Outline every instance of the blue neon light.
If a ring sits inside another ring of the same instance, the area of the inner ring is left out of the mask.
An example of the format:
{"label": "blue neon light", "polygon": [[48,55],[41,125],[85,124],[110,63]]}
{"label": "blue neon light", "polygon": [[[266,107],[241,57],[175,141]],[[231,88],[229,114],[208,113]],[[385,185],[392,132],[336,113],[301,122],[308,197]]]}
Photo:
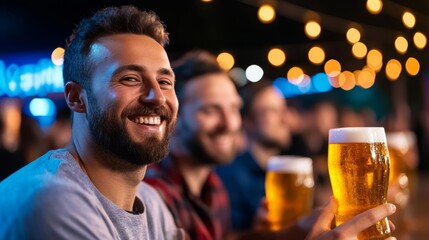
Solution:
{"label": "blue neon light", "polygon": [[29,109],[31,114],[34,116],[38,117],[43,116],[51,116],[55,115],[56,109],[55,111],[55,106],[54,102],[50,99],[46,98],[36,98],[32,99],[29,105]]}
{"label": "blue neon light", "polygon": [[62,92],[64,89],[62,73],[62,66],[54,65],[50,59],[44,58],[39,60],[36,64],[28,64],[20,66],[13,64],[6,66],[4,62],[0,59],[0,96],[5,95],[10,97],[44,96],[48,93],[55,92]]}
{"label": "blue neon light", "polygon": [[286,78],[282,77],[276,78],[272,84],[281,91],[286,98],[293,97],[305,94],[311,94],[315,93],[326,92],[332,90],[332,86],[330,85],[329,80],[326,74],[322,73],[318,73],[309,79],[306,79],[301,83],[297,85],[290,83]]}

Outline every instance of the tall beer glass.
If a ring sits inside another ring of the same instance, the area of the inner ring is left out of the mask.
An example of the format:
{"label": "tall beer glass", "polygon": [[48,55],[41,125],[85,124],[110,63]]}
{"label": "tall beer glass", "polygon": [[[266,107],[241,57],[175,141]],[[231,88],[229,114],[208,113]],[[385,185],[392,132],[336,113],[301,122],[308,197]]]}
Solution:
{"label": "tall beer glass", "polygon": [[403,208],[407,205],[409,198],[410,194],[409,183],[409,175],[411,175],[412,167],[410,166],[414,160],[412,159],[413,155],[413,151],[415,147],[415,137],[412,132],[388,132],[386,134],[389,151],[391,162],[391,168],[390,172],[389,183],[388,200]]}
{"label": "tall beer glass", "polygon": [[278,230],[285,227],[299,218],[307,214],[311,211],[313,203],[313,191],[314,183],[312,165],[312,161],[310,158],[299,156],[274,156],[269,159],[266,178],[266,196],[268,208],[268,217],[271,230]]}
{"label": "tall beer glass", "polygon": [[[390,161],[384,128],[374,127],[359,127],[355,128],[342,128],[330,129],[329,134],[328,165],[330,178],[334,196],[338,204],[338,208],[335,214],[335,221],[337,226],[348,220],[354,216],[376,206],[386,203],[389,179]],[[384,239],[390,236],[390,229],[387,217],[359,234],[358,239],[366,240],[373,239]]]}

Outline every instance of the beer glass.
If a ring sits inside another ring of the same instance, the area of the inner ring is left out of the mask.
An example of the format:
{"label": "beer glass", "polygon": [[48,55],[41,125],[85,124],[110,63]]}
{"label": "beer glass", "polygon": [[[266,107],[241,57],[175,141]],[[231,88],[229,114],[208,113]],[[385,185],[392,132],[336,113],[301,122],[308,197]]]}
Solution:
{"label": "beer glass", "polygon": [[[354,128],[342,128],[330,129],[329,134],[328,161],[328,166],[334,197],[338,204],[338,208],[335,214],[335,222],[337,226],[357,215],[371,208],[378,206],[387,202],[387,193],[389,180],[390,160],[384,128],[380,127],[356,127]],[[358,239],[366,240],[373,239],[384,239],[390,236],[390,229],[388,219],[386,218],[358,234]]]}
{"label": "beer glass", "polygon": [[310,158],[299,156],[274,156],[269,159],[267,168],[266,181],[266,196],[268,208],[268,218],[271,230],[278,230],[285,227],[299,218],[307,214],[311,211],[313,204],[313,193],[314,181],[313,176],[312,161]]}
{"label": "beer glass", "polygon": [[408,167],[412,161],[413,148],[415,148],[415,135],[411,132],[400,131],[402,132],[387,132],[386,134],[389,151],[391,162],[391,166],[389,182],[388,200],[393,202],[403,208],[407,205],[410,193],[409,184],[409,176],[413,167]]}

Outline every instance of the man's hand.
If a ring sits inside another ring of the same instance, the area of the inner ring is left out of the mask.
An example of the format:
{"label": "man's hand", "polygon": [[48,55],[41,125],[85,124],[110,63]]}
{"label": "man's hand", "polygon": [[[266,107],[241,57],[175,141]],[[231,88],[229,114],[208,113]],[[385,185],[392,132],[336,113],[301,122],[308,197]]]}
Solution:
{"label": "man's hand", "polygon": [[[374,208],[368,210],[354,217],[348,221],[335,228],[331,229],[331,223],[334,218],[334,214],[337,208],[335,201],[332,198],[329,203],[322,211],[319,217],[318,217],[306,239],[309,240],[353,239],[357,239],[357,235],[362,231],[371,226],[375,224],[379,221],[392,214],[396,211],[395,205],[391,204],[384,204]],[[389,222],[389,223],[393,232],[395,228],[393,223]],[[390,237],[385,240],[392,240],[397,239],[394,237]]]}

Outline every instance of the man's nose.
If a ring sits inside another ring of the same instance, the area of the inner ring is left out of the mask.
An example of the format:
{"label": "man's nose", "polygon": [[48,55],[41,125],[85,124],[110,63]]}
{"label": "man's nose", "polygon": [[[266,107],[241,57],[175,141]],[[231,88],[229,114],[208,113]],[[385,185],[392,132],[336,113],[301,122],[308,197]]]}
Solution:
{"label": "man's nose", "polygon": [[142,86],[143,92],[142,96],[140,98],[142,102],[148,103],[152,103],[155,105],[163,105],[166,101],[165,95],[164,94],[158,83],[158,82],[153,83],[150,81],[151,83],[143,84],[146,86]]}

